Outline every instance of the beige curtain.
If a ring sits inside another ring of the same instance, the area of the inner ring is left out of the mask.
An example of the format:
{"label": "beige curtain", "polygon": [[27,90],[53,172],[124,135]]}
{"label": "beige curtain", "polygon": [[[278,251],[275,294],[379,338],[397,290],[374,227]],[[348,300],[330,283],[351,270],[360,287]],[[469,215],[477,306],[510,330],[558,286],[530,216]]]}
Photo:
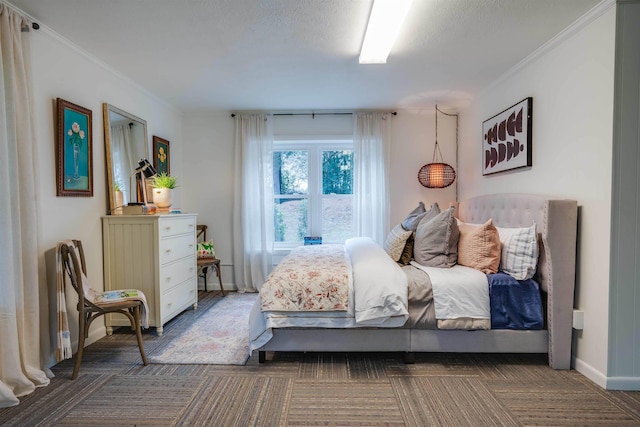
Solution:
{"label": "beige curtain", "polygon": [[49,380],[41,367],[38,284],[38,246],[35,165],[34,154],[36,146],[33,122],[32,94],[29,64],[28,32],[21,32],[22,27],[30,23],[4,4],[0,2],[0,71],[1,75],[0,96],[0,206],[0,286],[0,408],[19,404],[18,397],[32,393],[36,387],[47,385]]}

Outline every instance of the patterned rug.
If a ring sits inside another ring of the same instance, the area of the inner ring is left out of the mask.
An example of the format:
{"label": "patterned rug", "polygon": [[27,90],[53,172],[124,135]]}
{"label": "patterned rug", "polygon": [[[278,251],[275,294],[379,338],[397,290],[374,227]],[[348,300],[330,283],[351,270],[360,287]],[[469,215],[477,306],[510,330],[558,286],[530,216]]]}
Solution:
{"label": "patterned rug", "polygon": [[172,340],[158,355],[149,355],[150,363],[179,364],[208,364],[231,365],[244,365],[249,357],[249,316],[251,308],[258,298],[258,293],[230,293],[196,320],[185,332]]}

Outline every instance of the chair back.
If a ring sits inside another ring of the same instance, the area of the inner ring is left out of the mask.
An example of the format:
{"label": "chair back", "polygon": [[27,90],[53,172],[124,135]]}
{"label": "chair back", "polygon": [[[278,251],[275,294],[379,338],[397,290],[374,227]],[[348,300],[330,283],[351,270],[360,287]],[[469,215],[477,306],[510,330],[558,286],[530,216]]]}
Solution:
{"label": "chair back", "polygon": [[78,311],[83,312],[87,303],[93,306],[86,298],[83,285],[83,275],[86,275],[86,262],[81,241],[77,240],[73,240],[73,246],[66,244],[61,245],[60,249],[62,264],[64,272],[70,280],[72,286],[78,295]]}
{"label": "chair back", "polygon": [[[208,226],[206,225],[197,225],[196,228],[197,232],[196,239],[198,241],[206,241],[206,233]],[[202,240],[199,239],[202,237]]]}

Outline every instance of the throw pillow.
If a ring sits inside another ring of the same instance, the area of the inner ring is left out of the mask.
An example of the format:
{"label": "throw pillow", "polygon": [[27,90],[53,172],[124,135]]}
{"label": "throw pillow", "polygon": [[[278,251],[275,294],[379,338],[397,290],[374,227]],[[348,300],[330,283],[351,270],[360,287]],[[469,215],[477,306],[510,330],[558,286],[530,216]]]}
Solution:
{"label": "throw pillow", "polygon": [[411,212],[409,214],[402,223],[403,229],[408,230],[415,231],[418,225],[422,219],[426,216],[440,213],[440,209],[437,203],[432,204],[429,210],[426,210],[423,202],[419,202],[418,207]]}
{"label": "throw pillow", "polygon": [[457,222],[460,231],[460,235],[458,245],[458,264],[476,269],[486,274],[492,274],[497,273],[500,264],[501,244],[498,232],[490,218],[487,222],[481,225]]}
{"label": "throw pillow", "polygon": [[399,260],[405,246],[407,239],[412,235],[412,231],[408,231],[403,228],[401,224],[397,224],[391,231],[388,235],[386,240],[384,246],[385,251],[389,254],[392,259],[397,262]]}
{"label": "throw pillow", "polygon": [[213,243],[213,241],[203,241],[205,242],[198,243],[197,246],[197,257],[200,258],[215,258],[215,249]]}
{"label": "throw pillow", "polygon": [[403,265],[409,265],[412,258],[413,258],[414,236],[413,231],[407,240],[407,241],[403,249],[402,253],[398,262]]}
{"label": "throw pillow", "polygon": [[449,268],[456,264],[458,255],[458,251],[459,229],[455,218],[453,215],[455,208],[451,207],[446,210],[438,214],[432,219],[425,217],[418,225],[415,236],[414,247],[414,257],[415,261],[424,266]]}
{"label": "throw pillow", "polygon": [[518,280],[526,280],[532,278],[536,272],[539,252],[536,229],[536,224],[534,221],[532,226],[521,228],[507,228],[497,227],[497,229],[502,246],[500,270]]}

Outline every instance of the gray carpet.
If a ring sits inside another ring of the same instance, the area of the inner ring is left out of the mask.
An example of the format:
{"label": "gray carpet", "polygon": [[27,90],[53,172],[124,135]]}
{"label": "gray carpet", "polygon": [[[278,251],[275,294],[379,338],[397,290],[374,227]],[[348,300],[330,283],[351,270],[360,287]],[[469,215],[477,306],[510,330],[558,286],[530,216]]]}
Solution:
{"label": "gray carpet", "polygon": [[[87,347],[78,379],[69,380],[74,359],[61,362],[52,369],[56,375],[50,385],[22,398],[19,406],[0,410],[0,425],[19,426],[370,426],[640,426],[640,392],[605,391],[575,371],[554,371],[548,367],[543,355],[416,354],[416,364],[404,364],[402,354],[267,353],[267,363],[259,365],[256,354],[243,366],[151,364],[145,367],[141,365],[134,336],[127,331],[120,331]],[[145,350],[152,356],[221,298],[201,291],[198,310],[185,312],[165,326],[162,338],[151,332],[144,332]]]}

